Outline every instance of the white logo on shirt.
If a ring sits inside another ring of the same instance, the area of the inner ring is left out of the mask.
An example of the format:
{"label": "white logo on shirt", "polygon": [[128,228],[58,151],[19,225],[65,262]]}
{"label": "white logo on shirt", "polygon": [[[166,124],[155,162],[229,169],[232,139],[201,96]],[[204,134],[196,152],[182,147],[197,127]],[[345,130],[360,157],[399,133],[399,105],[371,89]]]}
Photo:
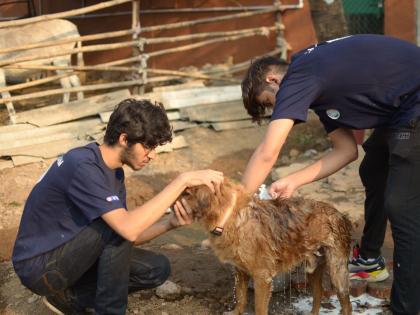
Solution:
{"label": "white logo on shirt", "polygon": [[327,116],[332,119],[335,120],[339,119],[340,117],[340,112],[338,110],[334,109],[328,109],[326,112]]}
{"label": "white logo on shirt", "polygon": [[119,197],[115,195],[111,196],[109,196],[105,199],[109,202],[116,201],[119,201]]}
{"label": "white logo on shirt", "polygon": [[304,53],[306,54],[310,54],[317,46],[316,44],[314,47],[308,48],[306,52]]}
{"label": "white logo on shirt", "polygon": [[[323,42],[325,43],[320,43],[320,45],[327,43],[330,43],[341,40],[351,37],[353,35],[348,35],[350,36],[346,36],[330,40]],[[319,45],[318,43],[312,46],[313,47],[308,48],[304,54],[309,54],[313,52],[318,46]]]}
{"label": "white logo on shirt", "polygon": [[59,158],[58,156],[57,162],[57,166],[60,167],[64,162],[64,160],[62,156],[60,156]]}

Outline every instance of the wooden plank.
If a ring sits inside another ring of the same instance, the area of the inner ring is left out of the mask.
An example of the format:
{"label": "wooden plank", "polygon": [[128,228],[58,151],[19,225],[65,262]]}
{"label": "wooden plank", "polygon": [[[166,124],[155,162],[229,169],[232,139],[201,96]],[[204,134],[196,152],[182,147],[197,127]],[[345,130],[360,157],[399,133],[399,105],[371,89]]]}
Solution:
{"label": "wooden plank", "polygon": [[66,104],[61,104],[49,106],[20,113],[17,116],[17,122],[23,123],[27,122],[39,126],[47,126],[70,121],[85,117],[91,116],[103,112],[111,110],[121,101],[130,97],[130,91],[127,89],[117,91],[95,96],[93,97],[78,101],[71,102]]}
{"label": "wooden plank", "polygon": [[74,137],[82,136],[87,132],[91,130],[95,130],[96,126],[101,125],[101,119],[95,118],[93,119],[87,119],[68,123],[57,125],[45,127],[37,127],[30,129],[13,132],[0,133],[0,143],[12,142],[17,140],[26,139],[34,139],[36,142],[35,138],[48,136],[64,132],[73,133]]}
{"label": "wooden plank", "polygon": [[0,126],[0,135],[4,133],[8,133],[15,132],[19,131],[33,129],[37,127],[30,124],[26,124],[26,123],[24,124],[18,124],[10,125]]}
{"label": "wooden plank", "polygon": [[89,142],[85,140],[73,139],[65,139],[41,144],[9,149],[0,150],[0,156],[29,156],[47,158],[52,158],[65,153],[72,148],[86,145]]}
{"label": "wooden plank", "polygon": [[75,138],[78,136],[73,133],[67,132],[63,132],[61,133],[57,133],[40,137],[33,137],[22,139],[15,140],[4,142],[0,142],[0,150],[17,148],[20,147],[45,143],[58,140],[69,139]]}
{"label": "wooden plank", "polygon": [[187,89],[175,91],[161,92],[157,97],[166,109],[174,109],[205,104],[206,104],[235,101],[242,99],[242,94],[240,85],[229,85],[231,86],[210,87],[190,89]]}
{"label": "wooden plank", "polygon": [[231,121],[238,120],[249,119],[249,116],[244,107],[241,101],[237,101],[233,102],[228,102],[202,105],[190,107],[182,108],[180,109],[181,117],[183,118],[187,118],[192,121],[208,122],[212,122]]}
{"label": "wooden plank", "polygon": [[8,160],[0,159],[0,170],[8,168],[12,168],[13,166],[13,162],[10,160]]}
{"label": "wooden plank", "polygon": [[250,120],[241,120],[237,121],[219,122],[215,122],[210,125],[217,131],[247,128],[258,127],[258,123],[254,123]]}
{"label": "wooden plank", "polygon": [[[180,119],[180,115],[179,111],[167,111],[167,115],[169,120],[171,121]],[[105,112],[99,113],[100,118],[103,123],[108,123],[109,121],[110,116],[112,113],[112,111],[107,111],[109,112]]]}
{"label": "wooden plank", "polygon": [[155,87],[153,88],[153,92],[159,92],[176,91],[181,89],[190,88],[205,87],[204,82],[203,80],[193,80],[180,84],[171,84],[173,85]]}
{"label": "wooden plank", "polygon": [[12,156],[12,159],[14,166],[18,166],[27,164],[39,162],[43,160],[41,157],[23,156]]}
{"label": "wooden plank", "polygon": [[166,112],[169,120],[171,121],[180,119],[180,114],[178,110],[174,110],[176,111],[168,111]]}
{"label": "wooden plank", "polygon": [[178,131],[187,129],[192,128],[198,126],[196,125],[198,124],[187,121],[175,121],[171,122],[171,123],[173,130],[174,131]]}
{"label": "wooden plank", "polygon": [[184,137],[182,136],[175,136],[172,141],[171,143],[168,143],[162,146],[158,146],[156,150],[156,153],[170,152],[174,150],[175,149],[179,149],[185,147],[189,146],[188,145]]}

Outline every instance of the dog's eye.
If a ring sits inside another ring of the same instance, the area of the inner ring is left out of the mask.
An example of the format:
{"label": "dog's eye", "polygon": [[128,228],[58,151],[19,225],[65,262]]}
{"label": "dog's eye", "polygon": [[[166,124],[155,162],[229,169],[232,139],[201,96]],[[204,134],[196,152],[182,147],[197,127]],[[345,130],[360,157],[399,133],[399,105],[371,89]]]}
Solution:
{"label": "dog's eye", "polygon": [[190,189],[186,188],[188,189],[186,189],[182,192],[181,197],[186,197],[191,196],[191,192]]}

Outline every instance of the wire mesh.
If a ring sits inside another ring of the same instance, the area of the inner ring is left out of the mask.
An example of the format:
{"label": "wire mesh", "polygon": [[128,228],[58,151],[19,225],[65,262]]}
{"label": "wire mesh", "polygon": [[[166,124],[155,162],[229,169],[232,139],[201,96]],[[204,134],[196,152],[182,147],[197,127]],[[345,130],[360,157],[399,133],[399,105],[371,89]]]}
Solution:
{"label": "wire mesh", "polygon": [[347,22],[348,28],[350,34],[364,34],[368,33],[375,34],[384,34],[384,9],[383,0],[342,0],[343,2],[344,11]]}

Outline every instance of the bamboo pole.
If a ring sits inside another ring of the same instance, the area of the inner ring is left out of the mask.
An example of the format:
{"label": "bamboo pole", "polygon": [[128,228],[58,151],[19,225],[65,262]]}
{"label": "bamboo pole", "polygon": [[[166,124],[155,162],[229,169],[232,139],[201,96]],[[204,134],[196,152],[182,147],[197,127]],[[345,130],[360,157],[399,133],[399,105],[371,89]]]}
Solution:
{"label": "bamboo pole", "polygon": [[[279,27],[278,27],[276,39],[276,46],[278,49],[282,48],[282,50],[280,53],[280,57],[285,60],[287,59],[287,47],[284,47],[284,31]],[[278,26],[282,25],[282,18],[281,13],[282,12],[279,11],[275,12],[275,25]],[[273,0],[273,5],[278,7],[282,6],[280,0]]]}
{"label": "bamboo pole", "polygon": [[73,54],[83,52],[88,52],[108,50],[121,48],[128,47],[135,45],[136,43],[132,41],[126,41],[128,42],[123,42],[115,44],[103,44],[93,45],[77,48],[66,50],[56,53],[45,54],[41,54],[33,56],[28,56],[6,59],[0,61],[0,66],[3,66],[11,64],[31,61],[38,60],[50,59],[56,57]]}
{"label": "bamboo pole", "polygon": [[[63,51],[59,53],[49,54],[44,54],[32,56],[12,58],[0,61],[0,66],[2,66],[14,63],[24,62],[42,59],[47,59],[74,53],[98,51],[110,49],[116,49],[133,46],[134,47],[139,44],[139,41],[134,40],[112,44],[106,44],[92,45]],[[248,29],[236,31],[224,32],[211,32],[189,35],[184,35],[170,38],[144,39],[139,40],[147,44],[151,44],[169,42],[173,42],[191,39],[218,36],[225,34],[229,35],[232,34],[243,34],[244,36],[261,35],[265,35],[265,33],[276,29],[276,27],[259,27],[261,28]],[[110,38],[134,33],[136,31],[130,30],[126,31],[111,32],[106,34],[88,35],[90,40],[95,40],[101,38]],[[37,44],[22,46],[0,50],[0,53],[34,48],[38,48],[52,46],[53,41],[45,42],[45,46]],[[55,42],[57,45],[66,42],[73,42],[76,40],[76,36],[74,39]]]}
{"label": "bamboo pole", "polygon": [[[117,67],[96,65],[94,66],[86,66],[82,67],[78,66],[58,66],[36,65],[12,64],[4,67],[4,68],[23,69],[53,70],[63,70],[86,71],[133,71],[137,68],[129,67]],[[204,37],[210,37],[214,34],[218,35],[223,33],[230,34],[242,34],[248,36],[255,35],[259,33],[263,34],[267,31],[271,31],[277,28],[274,27],[260,27],[262,28],[249,29],[241,31],[223,32],[207,32],[209,33],[194,34],[200,36],[195,38]],[[186,36],[178,36],[171,39],[178,40],[182,40],[186,39]],[[111,62],[102,65],[113,64],[116,62]],[[189,34],[188,37],[192,37]],[[123,63],[129,63],[129,61]]]}
{"label": "bamboo pole", "polygon": [[254,34],[252,33],[239,35],[227,36],[225,37],[212,39],[196,43],[168,49],[148,53],[149,58],[152,57],[160,56],[161,55],[175,52],[179,52],[196,48],[208,45],[213,43],[220,42],[235,40],[256,35],[261,35],[266,36],[269,34],[262,32],[260,33],[262,34]]}
{"label": "bamboo pole", "polygon": [[205,74],[197,73],[192,73],[177,71],[172,70],[156,69],[147,69],[147,72],[152,73],[162,74],[173,75],[183,77],[188,77],[200,79],[213,80],[225,81],[238,83],[239,82],[237,79],[231,78],[223,78],[211,76]]}
{"label": "bamboo pole", "polygon": [[53,76],[24,83],[12,85],[12,86],[1,87],[0,89],[0,93],[9,92],[15,90],[22,89],[39,85],[57,80],[58,80],[65,77],[67,77],[75,74],[71,72],[67,72],[69,73],[65,73]]}
{"label": "bamboo pole", "polygon": [[63,12],[39,16],[25,19],[4,22],[0,22],[0,28],[19,26],[37,22],[41,21],[45,21],[53,19],[65,18],[68,17],[87,13],[103,9],[132,1],[133,0],[111,0],[113,1],[108,1],[78,9],[70,10]]}
{"label": "bamboo pole", "polygon": [[124,36],[133,34],[135,31],[131,29],[130,30],[126,30],[96,34],[82,36],[74,37],[69,38],[61,40],[55,40],[18,46],[0,49],[0,54],[24,50],[39,48],[43,48],[51,46],[56,46],[64,44],[69,43],[80,41],[90,41],[102,39],[106,39]]}
{"label": "bamboo pole", "polygon": [[[132,3],[132,29],[137,31],[135,31],[132,36],[133,41],[138,41],[138,39],[140,31],[140,23],[139,16],[140,4],[140,0],[133,0]],[[136,57],[141,54],[141,50],[143,50],[143,44],[138,43],[141,45],[133,46],[132,49],[132,57]],[[144,84],[142,85],[133,87],[133,90],[134,94],[144,93]],[[137,73],[133,72],[133,77],[137,77]],[[141,67],[141,64],[139,64],[138,67]],[[144,78],[141,79],[143,79],[143,83],[145,82]]]}
{"label": "bamboo pole", "polygon": [[[143,70],[139,70],[138,67],[111,67],[103,66],[105,67],[91,66],[48,66],[26,65],[12,65],[5,67],[8,68],[28,69],[45,70],[55,71],[58,70],[72,70],[77,72],[82,71],[110,71],[131,72],[136,71],[143,72]],[[200,74],[194,73],[195,74],[184,72],[174,71],[174,75],[181,77],[188,77],[201,79],[216,80],[223,80],[230,81],[234,79],[228,78],[218,78],[209,76],[204,73]],[[146,69],[147,72],[154,73],[160,73],[164,74],[166,70],[167,72],[172,70],[156,69]]]}
{"label": "bamboo pole", "polygon": [[[82,87],[70,88],[64,88],[56,89],[45,91],[37,92],[23,95],[0,99],[0,104],[1,104],[29,99],[42,97],[60,94],[76,92],[94,91],[98,90],[114,88],[118,88],[136,85],[143,84],[142,80],[132,80],[130,81],[119,82],[113,83],[107,83],[101,84],[87,85]],[[148,80],[150,82],[157,82],[166,81],[174,79],[174,76],[167,76],[163,77],[155,77]]]}
{"label": "bamboo pole", "polygon": [[147,27],[142,28],[142,33],[151,31],[171,29],[185,27],[200,24],[216,22],[233,19],[246,17],[274,12],[280,10],[280,8],[271,6],[267,9],[250,12],[239,13],[235,14],[225,15],[217,17],[206,18],[189,21],[179,22]]}
{"label": "bamboo pole", "polygon": [[145,43],[149,44],[170,43],[175,42],[187,40],[200,39],[202,38],[217,37],[235,35],[247,33],[262,33],[265,31],[271,31],[276,29],[276,25],[271,27],[262,27],[245,29],[241,30],[227,31],[213,32],[209,32],[193,34],[177,36],[173,37],[147,38],[144,39]]}
{"label": "bamboo pole", "polygon": [[[196,43],[167,49],[153,52],[146,55],[150,58],[166,54],[175,52],[179,52],[196,48],[204,46],[210,44],[218,42],[226,41],[235,40],[247,37],[258,35],[258,34],[249,33],[249,34],[230,36],[203,41]],[[134,62],[139,60],[139,57],[133,57],[101,64],[101,66],[113,66],[130,63]],[[260,36],[261,35],[268,35],[261,32]]]}
{"label": "bamboo pole", "polygon": [[71,70],[79,72],[82,71],[119,71],[123,72],[128,71],[136,71],[139,69],[135,67],[116,67],[100,66],[94,65],[96,66],[60,66],[38,65],[15,64],[14,64],[3,67],[6,69],[24,69],[47,70],[53,71],[60,70]]}

